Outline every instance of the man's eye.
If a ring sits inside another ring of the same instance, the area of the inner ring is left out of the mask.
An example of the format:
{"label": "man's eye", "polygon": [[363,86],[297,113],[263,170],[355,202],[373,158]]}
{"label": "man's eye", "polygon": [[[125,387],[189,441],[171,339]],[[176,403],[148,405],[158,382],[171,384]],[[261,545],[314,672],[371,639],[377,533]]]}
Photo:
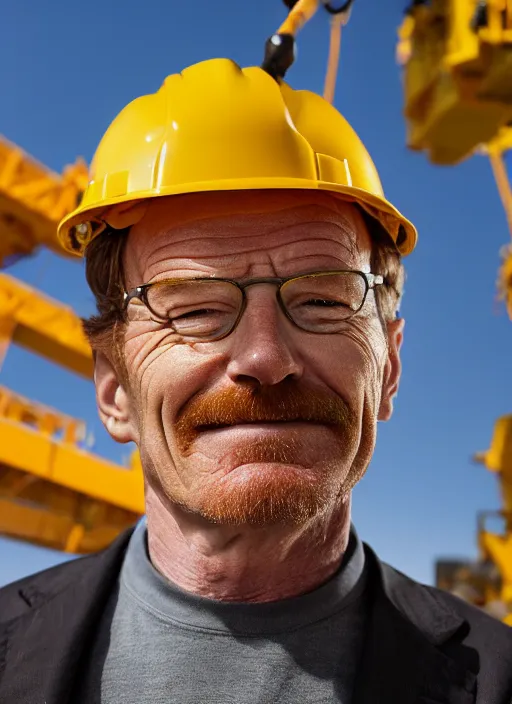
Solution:
{"label": "man's eye", "polygon": [[303,305],[310,305],[322,307],[337,307],[341,306],[345,307],[349,307],[347,303],[340,301],[329,299],[322,299],[319,298],[315,299],[310,299],[305,301]]}
{"label": "man's eye", "polygon": [[177,316],[171,316],[172,321],[185,320],[192,318],[205,317],[205,316],[218,314],[218,311],[211,309],[199,309],[195,310],[192,310]]}

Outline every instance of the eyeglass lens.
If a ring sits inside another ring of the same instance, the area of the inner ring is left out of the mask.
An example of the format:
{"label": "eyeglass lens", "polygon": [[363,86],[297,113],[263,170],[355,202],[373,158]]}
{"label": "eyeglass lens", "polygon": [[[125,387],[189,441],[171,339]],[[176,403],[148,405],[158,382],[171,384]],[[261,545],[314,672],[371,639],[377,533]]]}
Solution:
{"label": "eyeglass lens", "polygon": [[[160,282],[147,289],[147,304],[154,316],[159,320],[168,322],[177,334],[185,338],[206,339],[216,339],[229,333],[237,323],[243,304],[243,293],[236,285],[225,281],[206,281]],[[366,279],[357,272],[342,272],[299,277],[286,282],[281,288],[281,300],[286,313],[295,324],[304,330],[317,333],[334,333],[339,331],[344,321],[360,309],[363,304],[367,289]]]}

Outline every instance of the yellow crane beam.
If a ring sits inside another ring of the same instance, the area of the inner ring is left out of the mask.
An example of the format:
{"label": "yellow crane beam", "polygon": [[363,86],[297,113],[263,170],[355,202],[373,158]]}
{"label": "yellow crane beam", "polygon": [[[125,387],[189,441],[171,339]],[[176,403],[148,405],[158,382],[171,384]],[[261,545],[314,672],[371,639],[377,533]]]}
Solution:
{"label": "yellow crane beam", "polygon": [[109,462],[90,452],[83,446],[86,435],[85,424],[54,409],[27,399],[5,388],[0,386],[0,533],[15,538],[73,553],[96,551],[106,546],[124,529],[135,522],[144,512],[143,477],[138,454],[133,453],[129,469]]}
{"label": "yellow crane beam", "polygon": [[485,466],[488,470],[498,475],[502,497],[502,509],[499,513],[493,512],[489,515],[498,515],[504,520],[505,530],[503,534],[492,533],[486,529],[484,520],[488,514],[483,514],[479,529],[479,542],[481,554],[484,561],[489,560],[498,568],[501,580],[500,599],[508,611],[508,621],[512,623],[512,415],[500,417],[496,422],[490,447],[487,451],[477,454],[474,459]]}
{"label": "yellow crane beam", "polygon": [[50,170],[5,138],[0,136],[0,266],[8,262],[9,258],[30,254],[40,246],[44,246],[62,255],[67,255],[56,238],[56,228],[60,219],[75,207],[88,182],[88,172],[86,163],[80,159],[72,166],[67,167],[61,176]]}
{"label": "yellow crane beam", "polygon": [[474,459],[485,466],[488,470],[497,474],[499,479],[502,497],[504,515],[511,518],[507,528],[512,534],[512,415],[508,415],[500,418],[496,421],[490,447],[487,451],[475,455]]}
{"label": "yellow crane beam", "polygon": [[[142,473],[137,453],[133,453],[130,469],[109,462],[92,453],[85,447],[86,429],[83,422],[65,415],[54,409],[29,400],[0,386],[0,534],[73,553],[96,551],[106,546],[124,529],[133,523],[144,511]],[[10,344],[15,342],[86,378],[92,378],[93,370],[92,352],[82,329],[81,322],[72,309],[46,296],[6,274],[0,272],[0,364]]]}
{"label": "yellow crane beam", "polygon": [[92,352],[82,329],[81,321],[71,308],[44,295],[27,285],[4,273],[0,273],[0,364],[10,341],[15,342],[76,373],[88,378],[92,378],[93,372]]}

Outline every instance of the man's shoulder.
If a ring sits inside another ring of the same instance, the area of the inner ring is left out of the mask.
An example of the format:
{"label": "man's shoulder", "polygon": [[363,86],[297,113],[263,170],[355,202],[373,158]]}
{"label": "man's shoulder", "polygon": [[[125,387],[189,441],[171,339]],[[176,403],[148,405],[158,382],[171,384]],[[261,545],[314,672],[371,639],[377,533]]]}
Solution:
{"label": "man's shoulder", "polygon": [[133,529],[130,529],[119,536],[113,543],[104,550],[75,558],[17,580],[0,588],[0,623],[10,621],[22,615],[31,608],[55,598],[60,594],[71,589],[82,590],[84,581],[93,574],[112,571],[118,569],[120,560]]}
{"label": "man's shoulder", "polygon": [[465,642],[492,652],[509,653],[510,661],[512,666],[512,628],[475,606],[448,592],[432,586],[423,584],[413,579],[387,563],[381,562],[384,588],[388,594],[405,617],[414,622],[422,629],[422,622],[432,619],[434,612],[437,619],[442,620],[446,613],[453,614],[468,625]]}
{"label": "man's shoulder", "polygon": [[100,553],[96,553],[86,556],[75,558],[35,573],[8,584],[0,588],[0,621],[10,620],[21,614],[36,601],[55,596],[60,592],[81,579],[85,572],[94,567],[94,561]]}

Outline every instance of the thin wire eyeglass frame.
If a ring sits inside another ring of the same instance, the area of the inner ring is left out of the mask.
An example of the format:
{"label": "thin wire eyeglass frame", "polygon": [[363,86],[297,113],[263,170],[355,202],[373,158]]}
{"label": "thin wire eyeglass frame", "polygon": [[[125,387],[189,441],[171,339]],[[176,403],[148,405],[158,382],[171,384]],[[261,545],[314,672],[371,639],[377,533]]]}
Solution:
{"label": "thin wire eyeglass frame", "polygon": [[202,337],[182,335],[184,340],[211,342],[223,339],[229,335],[235,330],[245,311],[247,303],[246,289],[251,286],[261,284],[277,285],[276,298],[280,308],[286,317],[295,327],[311,334],[336,334],[327,332],[309,330],[299,325],[293,318],[288,311],[281,295],[281,290],[285,285],[295,281],[332,275],[358,274],[365,282],[365,291],[360,306],[347,316],[344,320],[348,320],[360,312],[364,305],[369,291],[385,282],[382,275],[356,270],[328,270],[284,278],[272,277],[262,277],[252,278],[242,282],[226,278],[206,277],[180,278],[170,278],[144,284],[124,293],[123,310],[126,316],[128,306],[133,299],[139,299],[154,317],[153,321],[162,324],[167,324],[171,321],[161,316],[150,306],[148,299],[148,292],[152,287],[167,284],[202,283],[211,283],[222,282],[230,284],[237,288],[242,293],[242,301],[239,312],[231,327],[218,336],[210,337]]}

